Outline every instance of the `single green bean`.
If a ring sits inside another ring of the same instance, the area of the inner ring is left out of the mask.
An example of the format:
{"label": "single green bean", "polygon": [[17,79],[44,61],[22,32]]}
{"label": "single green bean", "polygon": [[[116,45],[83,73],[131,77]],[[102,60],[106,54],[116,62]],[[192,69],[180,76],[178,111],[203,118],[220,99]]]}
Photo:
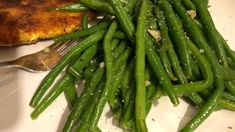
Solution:
{"label": "single green bean", "polygon": [[115,14],[115,13],[112,7],[108,2],[101,0],[80,0],[79,2],[88,7],[95,10],[106,13],[111,14]]}
{"label": "single green bean", "polygon": [[89,9],[82,4],[80,3],[71,3],[73,4],[69,4],[62,7],[50,8],[47,9],[50,11],[59,11],[74,12],[81,12],[86,11]]}
{"label": "single green bean", "polygon": [[68,105],[70,109],[71,110],[76,102],[78,101],[78,97],[77,92],[75,85],[75,81],[70,81],[72,82],[69,82],[67,86],[65,87],[67,87],[64,91],[64,93],[68,103]]}
{"label": "single green bean", "polygon": [[235,102],[233,101],[228,100],[224,99],[220,99],[218,102],[220,106],[221,106],[226,109],[230,110],[235,111]]}
{"label": "single green bean", "polygon": [[86,11],[83,15],[82,20],[82,25],[81,23],[82,27],[82,30],[84,30],[88,29],[88,15]]}
{"label": "single green bean", "polygon": [[114,62],[115,64],[113,68],[113,73],[117,73],[119,68],[123,63],[127,61],[127,60],[131,54],[132,52],[131,48],[126,48],[118,57]]}
{"label": "single green bean", "polygon": [[108,102],[111,108],[113,109],[117,109],[118,107],[116,99],[117,94],[118,90],[120,87],[124,72],[126,68],[126,63],[122,64],[117,74],[115,75],[114,76],[112,87],[112,89],[110,91],[110,96],[108,100]]}
{"label": "single green bean", "polygon": [[115,59],[126,49],[127,43],[128,42],[122,41],[121,42],[115,49],[112,54],[113,54],[113,58]]}
{"label": "single green bean", "polygon": [[117,31],[114,35],[114,38],[119,39],[127,39],[126,35],[122,32],[121,31]]}
{"label": "single green bean", "polygon": [[176,81],[177,79],[174,74],[171,68],[171,65],[167,54],[166,51],[165,47],[161,46],[162,47],[158,50],[160,50],[159,55],[160,58],[163,66],[170,79],[173,81]]}
{"label": "single green bean", "polygon": [[117,24],[114,20],[109,28],[109,29],[106,35],[105,36],[103,44],[105,62],[106,70],[106,81],[104,89],[101,94],[99,101],[98,101],[96,106],[92,114],[91,122],[90,126],[90,130],[93,130],[97,126],[99,118],[100,118],[101,114],[106,103],[110,95],[110,93],[109,95],[111,89],[113,78],[113,62],[110,45],[111,41],[112,41],[113,35],[115,32],[117,28]]}
{"label": "single green bean", "polygon": [[126,108],[129,102],[131,96],[134,90],[132,89],[134,89],[134,85],[131,85],[135,83],[136,82],[130,80],[134,77],[134,59],[132,59],[129,63],[127,67],[123,78],[121,90],[122,92],[122,97],[124,101],[124,108]]}
{"label": "single green bean", "polygon": [[[147,10],[150,6],[149,5],[149,1],[147,0],[142,0],[141,6],[139,10],[136,32],[136,47],[135,52],[136,58],[135,75],[136,87],[135,106],[135,115],[137,130],[140,132],[147,132],[147,127],[145,122],[146,118],[146,96],[145,77],[145,40],[146,30],[145,32],[147,17]],[[146,47],[147,49],[149,48],[147,47]]]}
{"label": "single green bean", "polygon": [[73,39],[76,39],[81,37],[85,37],[90,35],[101,30],[102,30],[106,29],[109,25],[111,23],[105,22],[100,22],[100,23],[85,30],[80,30],[73,32],[72,33],[61,36],[54,39],[55,42],[59,42],[63,41],[62,42]]}
{"label": "single green bean", "polygon": [[184,5],[187,10],[192,10],[196,11],[196,7],[195,6],[192,2],[191,0],[182,0],[183,5]]}
{"label": "single green bean", "polygon": [[110,49],[111,47],[111,51],[112,51],[116,48],[120,41],[119,39],[113,39],[111,42]]}

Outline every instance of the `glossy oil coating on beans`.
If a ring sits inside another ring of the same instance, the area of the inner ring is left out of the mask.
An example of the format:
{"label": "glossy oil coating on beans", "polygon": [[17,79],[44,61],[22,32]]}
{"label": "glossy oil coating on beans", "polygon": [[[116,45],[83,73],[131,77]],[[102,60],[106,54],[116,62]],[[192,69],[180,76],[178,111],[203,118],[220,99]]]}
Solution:
{"label": "glossy oil coating on beans", "polygon": [[175,13],[171,7],[172,6],[166,6],[168,5],[165,0],[159,0],[158,2],[160,7],[164,13],[166,21],[167,24],[172,35],[171,34],[172,39],[176,45],[180,60],[185,63],[182,64],[182,65],[184,72],[185,70],[186,76],[187,77],[193,76],[192,75],[192,68],[190,64],[190,55],[188,52],[187,44],[184,30],[183,29],[181,22],[180,22]]}
{"label": "glossy oil coating on beans", "polygon": [[146,33],[145,26],[147,18],[147,9],[149,6],[149,1],[147,0],[142,0],[142,3],[140,9],[137,23],[136,40],[136,48],[135,52],[136,58],[135,75],[136,87],[135,108],[135,114],[137,130],[140,132],[147,132],[147,127],[145,123],[146,115],[146,97],[145,78],[145,35]]}
{"label": "glossy oil coating on beans", "polygon": [[[33,119],[37,118],[60,94],[64,92],[66,98],[70,109],[63,131],[68,132],[76,131],[81,132],[99,132],[103,129],[98,125],[106,103],[110,108],[112,115],[109,114],[117,124],[123,131],[146,132],[148,131],[147,125],[145,121],[151,109],[153,102],[157,101],[161,103],[158,99],[163,96],[167,96],[171,102],[175,106],[179,104],[179,98],[182,98],[198,111],[195,115],[186,125],[181,131],[186,132],[194,131],[212,112],[227,109],[235,112],[235,51],[232,50],[222,36],[214,26],[211,18],[208,14],[207,7],[207,0],[111,0],[81,0],[81,4],[88,9],[92,9],[102,13],[103,17],[88,29],[88,25],[85,11],[82,23],[82,29],[64,36],[54,39],[58,42],[73,39],[81,39],[81,42],[78,43],[45,78],[38,90],[35,93],[32,104],[36,107],[31,115]],[[215,36],[209,38],[208,31],[214,31]],[[77,3],[73,5],[65,5],[63,8],[71,7],[71,12]],[[213,38],[217,40],[220,44],[211,43]],[[197,15],[195,18],[190,15],[194,10]],[[62,78],[56,78],[61,72]],[[200,17],[200,14],[207,14],[207,16]],[[199,1],[202,3],[194,4]],[[81,84],[84,88],[80,89]],[[47,90],[52,86],[51,90]]]}
{"label": "glossy oil coating on beans", "polygon": [[185,27],[190,35],[190,36],[196,45],[204,50],[205,55],[207,58],[212,67],[212,69],[215,75],[214,74],[215,78],[214,85],[215,89],[212,94],[208,100],[198,113],[186,126],[182,131],[191,131],[198,127],[214,110],[216,106],[217,102],[220,97],[222,92],[223,92],[224,86],[224,82],[221,75],[222,75],[219,69],[219,63],[217,59],[214,55],[213,52],[207,43],[206,39],[205,39],[197,25],[195,25],[194,21],[189,16],[185,14],[185,11],[183,7],[179,4],[177,0],[172,0],[173,6],[176,10],[183,21],[186,25]]}

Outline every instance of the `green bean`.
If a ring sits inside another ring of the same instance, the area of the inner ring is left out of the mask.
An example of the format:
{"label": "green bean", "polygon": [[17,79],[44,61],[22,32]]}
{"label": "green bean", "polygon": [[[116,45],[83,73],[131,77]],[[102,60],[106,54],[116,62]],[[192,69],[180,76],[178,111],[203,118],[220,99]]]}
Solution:
{"label": "green bean", "polygon": [[[235,59],[235,55],[232,54],[232,50],[230,48],[227,43],[219,32],[217,30],[218,37],[223,43],[224,48],[226,53],[230,58],[231,59],[234,61]],[[223,66],[225,66],[225,70],[222,66],[220,66],[221,72],[225,72],[225,74],[223,74],[225,81],[226,79],[230,80],[231,78],[228,77],[232,77],[233,79],[234,74],[233,76],[234,71],[228,68],[229,66],[228,67],[227,63]],[[227,81],[225,82],[226,88],[226,89],[232,93],[234,96],[235,94],[235,85],[230,82],[231,81]],[[227,72],[227,76],[226,74]]]}
{"label": "green bean", "polygon": [[150,111],[152,107],[152,100],[148,100],[146,103],[146,113],[148,114]]}
{"label": "green bean", "polygon": [[111,51],[113,51],[119,43],[120,42],[119,39],[113,39],[111,42],[110,49],[111,47]]}
{"label": "green bean", "polygon": [[[221,53],[219,55],[222,59],[221,58],[223,65],[225,66],[225,70],[224,68],[221,68],[222,71],[220,72],[223,72],[223,76],[226,77],[225,80],[227,79],[231,79],[230,77],[234,78],[233,77],[233,75],[234,71],[229,69],[228,66],[227,58],[224,52],[224,51],[229,55],[230,59],[234,60],[235,58],[235,57],[232,53],[230,48],[227,43],[222,36],[216,29],[210,16],[206,17],[202,17],[203,20],[200,20],[203,22],[204,20],[204,24],[207,24],[208,27],[205,27],[205,29],[208,33],[209,31],[209,38],[211,42],[217,44],[217,48],[215,45],[214,47],[218,49],[217,50],[217,52]],[[235,92],[235,85],[228,81],[229,82],[225,82],[226,88],[228,90],[234,94]],[[202,14],[207,14],[209,13],[205,7],[203,8],[200,7],[201,10],[200,10]],[[223,45],[224,50],[221,48]],[[222,45],[219,45],[218,44],[222,43]],[[217,36],[212,36],[215,35]],[[230,74],[225,74],[228,73]],[[211,33],[212,32],[214,33]],[[222,58],[223,57],[225,58]]]}
{"label": "green bean", "polygon": [[139,12],[136,31],[136,47],[135,51],[136,59],[135,74],[136,88],[135,107],[135,115],[137,130],[140,132],[147,132],[147,127],[145,123],[146,115],[146,96],[145,77],[145,36],[146,32],[145,29],[147,18],[147,10],[149,7],[149,1],[147,0],[142,0],[141,6]]}
{"label": "green bean", "polygon": [[163,94],[164,92],[160,87],[156,87],[156,89],[155,93],[153,97],[154,100],[158,100]]}
{"label": "green bean", "polygon": [[229,99],[227,100],[235,101],[235,96],[230,93],[226,92],[224,92],[222,96],[224,99]]}
{"label": "green bean", "polygon": [[155,17],[153,15],[152,17],[152,13],[151,16],[148,16],[147,21],[147,29],[151,29],[149,30],[153,29],[151,30],[157,30],[158,28],[157,22]]}
{"label": "green bean", "polygon": [[78,99],[78,101],[74,106],[68,117],[65,125],[63,129],[63,132],[68,132],[72,131],[78,120],[79,118],[80,120],[81,115],[84,110],[85,106],[89,99],[94,93],[93,93],[97,85],[98,85],[102,78],[104,73],[103,63],[100,63],[100,65],[98,69],[96,70],[94,74],[89,81],[88,83],[87,81],[85,88],[82,92]]}
{"label": "green bean", "polygon": [[216,53],[217,54],[219,59],[221,60],[221,64],[226,65],[224,66],[228,65],[226,54],[224,49],[223,42],[224,42],[218,34],[215,26],[211,16],[208,10],[206,5],[203,3],[205,3],[204,0],[192,0],[197,9],[197,11],[200,17],[200,20],[204,26],[204,28],[211,43],[215,49]]}
{"label": "green bean", "polygon": [[113,54],[113,58],[115,59],[125,50],[127,43],[125,41],[121,41],[121,42],[115,49],[112,54]]}
{"label": "green bean", "polygon": [[[229,46],[220,33],[217,31],[218,36],[219,38],[223,43],[224,48],[226,53],[231,60],[234,61],[235,61],[235,54],[233,54],[233,53]],[[235,76],[234,72],[235,73],[233,69],[232,71],[229,67],[228,69],[229,65],[224,65],[225,69],[224,68],[220,66],[221,70],[222,73],[223,71],[223,76],[225,80],[229,79],[233,80],[235,79],[232,79],[234,75]],[[234,96],[235,94],[235,84],[231,83],[230,81],[226,81],[225,83],[226,87],[226,89],[232,93]]]}
{"label": "green bean", "polygon": [[135,83],[136,82],[130,80],[132,79],[134,75],[133,76],[134,70],[134,59],[132,59],[129,63],[124,74],[123,80],[122,83],[121,92],[122,90],[122,97],[124,101],[124,108],[126,108],[128,104],[132,93],[133,93],[134,85],[131,85]]}
{"label": "green bean", "polygon": [[67,100],[70,110],[71,110],[76,102],[77,102],[78,98],[77,91],[75,85],[75,81],[71,81],[66,87],[67,87],[64,91],[65,96]]}
{"label": "green bean", "polygon": [[196,7],[195,6],[191,1],[192,0],[182,0],[183,5],[184,5],[187,10],[192,10],[196,11]]}
{"label": "green bean", "polygon": [[101,0],[80,0],[79,2],[88,7],[95,10],[106,13],[111,14],[115,14],[115,13],[112,7],[108,2]]}
{"label": "green bean", "polygon": [[93,60],[92,59],[91,64],[82,74],[85,79],[88,79],[94,74],[95,70],[96,69],[97,69],[99,64],[98,60]]}
{"label": "green bean", "polygon": [[62,7],[50,8],[47,9],[50,11],[59,11],[74,12],[81,12],[86,11],[89,9],[82,4],[80,3],[71,3],[73,4],[69,4]]}
{"label": "green bean", "polygon": [[153,97],[155,93],[155,86],[152,81],[151,84],[147,87],[147,91],[146,96],[147,94],[146,99],[147,97],[146,106],[146,113],[148,114],[151,108],[153,99],[155,99]]}
{"label": "green bean", "polygon": [[176,81],[177,79],[174,74],[171,68],[171,65],[168,57],[166,51],[165,47],[161,46],[162,47],[158,50],[160,50],[159,55],[160,58],[163,66],[170,79],[173,81]]}
{"label": "green bean", "polygon": [[146,38],[146,53],[148,61],[150,65],[153,70],[155,76],[159,79],[160,83],[160,84],[164,89],[168,95],[171,101],[175,106],[178,105],[179,101],[175,93],[175,89],[174,91],[173,86],[164,69],[162,65],[161,64],[160,59],[157,54],[154,50],[154,49],[150,36],[147,35]]}
{"label": "green bean", "polygon": [[126,62],[126,61],[131,54],[132,52],[131,48],[126,48],[123,52],[123,54],[122,52],[114,62],[115,64],[113,68],[113,73],[117,73],[120,66],[125,62]]}
{"label": "green bean", "polygon": [[[199,90],[201,90],[206,89],[204,88],[210,87],[212,82],[213,78],[212,72],[209,72],[208,72],[207,76],[204,77],[209,77],[203,82],[198,82],[194,83],[194,85],[193,86],[197,88],[197,89],[199,88],[203,88]],[[196,104],[200,105],[204,102],[203,101],[200,96],[196,93],[192,93],[192,91],[191,91],[186,94],[188,94],[187,96]],[[181,89],[179,90],[185,89],[182,91],[187,90],[192,90],[191,88],[189,89],[190,85],[186,84],[182,84],[184,85],[176,85],[176,90],[177,90]],[[158,12],[155,13],[159,15],[157,15],[161,21],[161,25],[159,25],[163,28],[165,27],[165,33],[167,30],[166,26],[165,25],[164,27],[164,22],[161,16],[160,11],[157,7],[155,10]],[[187,81],[184,76],[181,76],[185,78],[181,78],[181,80],[178,80],[182,83],[187,83]],[[179,91],[175,91],[178,92],[179,94]],[[180,86],[180,88],[177,87]],[[159,11],[158,11],[156,10],[159,10]],[[210,71],[210,69],[208,70]]]}
{"label": "green bean", "polygon": [[100,22],[100,23],[85,30],[80,30],[73,32],[69,34],[64,35],[56,38],[55,39],[54,41],[57,42],[61,42],[61,41],[63,42],[68,40],[75,39],[82,37],[85,37],[90,35],[96,32],[106,29],[109,25],[111,23],[105,22]]}
{"label": "green bean", "polygon": [[92,45],[97,43],[103,38],[105,31],[100,31],[93,34],[91,35],[86,38],[78,44],[76,45],[69,51],[64,56],[59,62],[56,67],[52,69],[42,81],[40,85],[34,94],[30,102],[30,106],[35,107],[39,102],[44,94],[54,81],[55,79],[58,75],[65,67],[68,63],[72,60],[83,51]]}
{"label": "green bean", "polygon": [[[168,50],[168,55],[170,60],[173,67],[173,69],[176,74],[178,82],[180,82],[182,84],[188,83],[188,81],[184,74],[180,65],[180,63],[172,45],[171,41],[168,35],[168,28],[166,24],[164,19],[163,12],[156,6],[155,8],[154,6],[154,10],[155,16],[156,16],[158,20],[162,38],[162,42]],[[191,99],[194,103],[199,105],[199,103],[201,99],[199,101],[199,95],[198,95],[195,93],[189,93],[188,92],[187,97]],[[190,56],[190,64],[192,58]],[[194,68],[194,66],[191,67]],[[203,86],[203,85],[204,84],[200,85]],[[204,85],[207,86],[209,85]],[[206,87],[201,87],[204,88]],[[188,45],[188,42],[187,43]]]}
{"label": "green bean", "polygon": [[81,23],[82,27],[82,30],[84,30],[88,29],[88,15],[86,11],[83,15],[82,20],[82,25]]}
{"label": "green bean", "polygon": [[154,8],[154,13],[158,21],[159,29],[160,30],[162,39],[161,40],[163,45],[164,43],[165,47],[169,47],[167,49],[167,53],[169,57],[170,62],[172,66],[174,72],[177,78],[177,80],[181,83],[186,83],[187,81],[187,80],[180,65],[180,62],[174,49],[171,40],[168,35],[168,28],[165,22],[165,17],[164,19],[163,13],[156,5]]}
{"label": "green bean", "polygon": [[123,99],[124,101],[123,112],[120,118],[120,126],[125,129],[133,130],[132,127],[136,125],[132,123],[136,120],[132,118],[134,118],[134,114],[132,114],[136,111],[134,111],[135,103],[135,83],[134,81],[130,81],[134,76],[134,65],[135,60],[133,59],[129,62],[128,66],[126,70],[127,70],[125,74],[126,74],[127,78],[125,78],[125,75],[123,81],[128,81],[128,83],[124,83],[124,89],[120,89],[122,90]]}
{"label": "green bean", "polygon": [[81,76],[81,70],[90,62],[97,52],[98,50],[98,46],[97,44],[93,44],[95,45],[91,45],[87,50],[86,49],[79,59],[74,62],[70,67],[69,65],[68,72],[77,78],[80,78]]}
{"label": "green bean", "polygon": [[[216,108],[216,110],[221,110],[219,109],[223,108],[234,111],[235,109],[235,105],[234,98],[235,100],[234,96],[233,96],[230,94],[226,92],[222,93],[222,99],[221,97],[218,101],[218,104]],[[202,91],[201,94],[207,98],[210,96],[210,92],[212,91],[206,90]]]}
{"label": "green bean", "polygon": [[117,31],[114,35],[114,38],[119,39],[127,39],[126,35],[122,32],[121,31]]}
{"label": "green bean", "polygon": [[100,118],[102,112],[105,105],[105,104],[110,96],[110,92],[112,84],[113,78],[113,61],[111,53],[110,45],[113,35],[115,32],[117,28],[117,23],[115,22],[113,22],[109,28],[109,29],[106,35],[105,36],[103,44],[105,62],[106,70],[106,81],[105,86],[101,94],[99,101],[98,101],[92,114],[91,122],[90,126],[90,130],[93,130],[97,126],[99,118]]}
{"label": "green bean", "polygon": [[39,103],[31,114],[31,118],[34,119],[35,119],[51,104],[65,89],[66,91],[67,86],[74,81],[74,78],[69,74],[65,74],[58,82],[50,91],[46,96],[47,97],[43,98],[41,102]]}
{"label": "green bean", "polygon": [[225,86],[228,91],[231,92],[232,95],[235,95],[235,85],[234,81],[232,82],[228,81],[230,82],[225,83]]}
{"label": "green bean", "polygon": [[135,99],[131,100],[132,101],[128,102],[128,104],[125,109],[123,114],[122,115],[120,120],[120,124],[121,128],[128,130],[129,129],[130,131],[132,126],[133,128],[133,125],[130,121],[132,117],[132,113],[134,112],[134,101],[133,100]]}
{"label": "green bean", "polygon": [[182,19],[186,29],[187,29],[187,31],[194,42],[198,47],[204,50],[204,53],[208,60],[211,65],[214,75],[214,85],[215,89],[208,100],[205,104],[197,114],[185,127],[182,131],[191,131],[197,128],[202,122],[204,120],[213,112],[217,105],[217,102],[221,96],[222,92],[223,92],[224,86],[223,87],[224,82],[221,75],[222,75],[219,69],[219,63],[212,50],[207,43],[206,39],[204,37],[201,33],[200,29],[198,27],[190,17],[186,14],[184,8],[175,0],[171,0],[172,2],[172,4],[178,13],[178,14]]}
{"label": "green bean", "polygon": [[235,102],[233,101],[222,99],[221,98],[218,102],[220,106],[221,106],[226,109],[230,110],[235,111]]}
{"label": "green bean", "polygon": [[132,23],[131,19],[125,10],[120,1],[121,0],[109,0],[109,2],[110,2],[112,6],[116,16],[121,26],[121,27],[124,31],[128,37],[131,42],[133,43],[134,39],[135,28],[133,23]]}
{"label": "green bean", "polygon": [[209,0],[205,0],[205,3],[208,7],[209,1]]}
{"label": "green bean", "polygon": [[94,93],[95,93],[93,97],[92,95],[92,98],[89,99],[89,105],[87,109],[87,110],[84,111],[80,121],[80,124],[76,131],[79,132],[87,132],[89,128],[89,121],[91,118],[92,113],[94,108],[95,108],[96,103],[97,103],[101,92],[103,88],[104,84],[102,81],[102,79],[98,86]]}
{"label": "green bean", "polygon": [[[163,44],[165,48],[166,47],[167,52],[172,65],[174,71],[176,75],[177,79],[180,83],[185,83],[187,82],[187,78],[185,78],[185,76],[180,65],[179,59],[178,58],[176,54],[171,41],[168,35],[168,28],[165,21],[165,18],[162,11],[157,7],[155,5],[154,9],[154,13],[156,17],[158,20],[159,25],[162,39],[161,38],[162,46]],[[192,72],[195,73],[197,73],[197,68],[195,72],[196,65],[192,65],[195,63],[192,63],[192,57],[188,58],[190,59],[189,61],[192,67]],[[190,78],[192,78],[194,77],[193,74],[192,74]]]}
{"label": "green bean", "polygon": [[110,91],[110,96],[108,100],[108,102],[111,108],[115,109],[115,107],[116,109],[118,105],[116,103],[116,97],[119,87],[121,83],[124,72],[126,68],[126,64],[124,64],[126,63],[122,64],[120,68],[118,73],[115,75],[114,76],[113,84],[112,85],[112,89]]}
{"label": "green bean", "polygon": [[199,79],[203,78],[202,77],[202,75],[201,75],[199,67],[197,63],[194,59],[194,58],[191,57],[190,62],[192,66],[193,75],[195,75],[192,77],[195,77],[194,80],[190,80],[193,81]]}
{"label": "green bean", "polygon": [[235,70],[233,70],[229,68],[221,66],[219,68],[222,73],[223,71],[223,76],[224,80],[235,80]]}
{"label": "green bean", "polygon": [[131,14],[136,4],[137,0],[127,0],[124,2],[122,2],[125,7],[125,8],[129,15],[130,14]]}
{"label": "green bean", "polygon": [[192,67],[190,63],[190,55],[188,52],[187,43],[184,30],[182,25],[175,13],[171,7],[172,6],[167,6],[169,3],[167,1],[163,0],[159,0],[158,2],[160,7],[164,13],[167,25],[168,25],[171,36],[170,36],[176,45],[178,52],[180,60],[185,63],[182,63],[183,70],[185,71],[186,77],[190,77],[193,75],[192,72]]}
{"label": "green bean", "polygon": [[226,53],[230,59],[234,62],[235,62],[235,55],[234,50],[233,52],[227,43],[225,39],[224,41],[224,39],[220,33],[218,31],[218,34],[219,38],[223,41],[223,45]]}

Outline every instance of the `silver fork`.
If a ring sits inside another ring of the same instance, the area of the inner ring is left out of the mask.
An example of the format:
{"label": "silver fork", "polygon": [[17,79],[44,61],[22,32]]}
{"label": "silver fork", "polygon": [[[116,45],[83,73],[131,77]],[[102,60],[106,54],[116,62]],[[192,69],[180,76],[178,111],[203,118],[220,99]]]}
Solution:
{"label": "silver fork", "polygon": [[78,43],[79,40],[70,40],[68,41],[55,43],[49,46],[38,52],[31,54],[23,56],[14,60],[4,62],[0,62],[0,69],[7,68],[16,68],[31,72],[37,72],[46,71],[52,68],[56,65],[63,55],[67,53],[74,45]]}

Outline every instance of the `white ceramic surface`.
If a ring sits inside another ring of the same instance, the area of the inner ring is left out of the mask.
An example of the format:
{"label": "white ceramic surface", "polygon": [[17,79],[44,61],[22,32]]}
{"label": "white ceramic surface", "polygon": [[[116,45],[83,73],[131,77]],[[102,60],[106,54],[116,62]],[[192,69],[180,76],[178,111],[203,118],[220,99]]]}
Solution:
{"label": "white ceramic surface", "polygon": [[[62,95],[44,112],[40,115],[38,119],[33,120],[29,117],[32,110],[28,105],[31,98],[38,85],[47,72],[39,73],[30,73],[18,70],[1,70],[0,73],[0,132],[32,132],[30,131],[39,132],[51,132],[60,131],[65,121],[68,111],[64,96]],[[173,107],[167,98],[161,98],[157,103],[156,101],[147,119],[147,124],[149,128],[149,132],[175,132],[181,129],[185,124],[196,112],[194,108],[181,101],[181,104],[177,107]],[[233,49],[235,49],[235,0],[210,0],[210,10],[216,25],[218,29],[228,42]],[[235,112],[223,110],[222,111],[214,112],[196,131],[201,132],[230,132],[235,131]],[[38,44],[9,49],[4,48],[0,48],[0,61],[13,59],[19,56],[37,51],[48,45],[48,42],[43,42]],[[113,125],[111,119],[106,116],[107,114],[108,108],[107,106],[99,123],[100,128],[105,132],[119,132],[121,130]]]}

